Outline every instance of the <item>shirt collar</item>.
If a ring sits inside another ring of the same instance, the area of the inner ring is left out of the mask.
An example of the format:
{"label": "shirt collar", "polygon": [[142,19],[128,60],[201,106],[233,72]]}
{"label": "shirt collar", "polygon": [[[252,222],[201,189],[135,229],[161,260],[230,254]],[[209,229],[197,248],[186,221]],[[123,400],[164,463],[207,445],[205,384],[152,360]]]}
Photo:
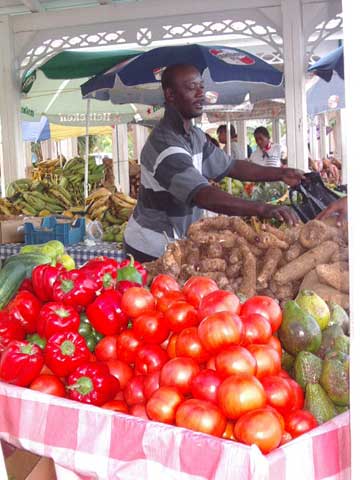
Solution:
{"label": "shirt collar", "polygon": [[165,112],[160,124],[172,127],[175,131],[181,134],[188,134],[193,128],[191,125],[189,132],[185,130],[183,118],[179,112],[171,105],[165,105]]}

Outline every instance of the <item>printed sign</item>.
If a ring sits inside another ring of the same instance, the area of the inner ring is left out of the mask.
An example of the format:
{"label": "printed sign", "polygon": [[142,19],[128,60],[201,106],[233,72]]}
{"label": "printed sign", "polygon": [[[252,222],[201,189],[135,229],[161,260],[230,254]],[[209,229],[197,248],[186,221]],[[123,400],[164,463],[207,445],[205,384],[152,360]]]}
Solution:
{"label": "printed sign", "polygon": [[219,59],[228,64],[235,65],[252,65],[255,63],[255,59],[246,54],[233,49],[224,49],[214,48],[209,50],[209,53]]}

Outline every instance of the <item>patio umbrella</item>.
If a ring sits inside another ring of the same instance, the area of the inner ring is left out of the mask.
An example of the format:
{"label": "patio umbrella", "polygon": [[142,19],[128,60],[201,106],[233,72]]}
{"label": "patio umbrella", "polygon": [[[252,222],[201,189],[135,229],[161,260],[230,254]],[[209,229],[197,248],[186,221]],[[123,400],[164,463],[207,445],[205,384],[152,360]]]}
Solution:
{"label": "patio umbrella", "polygon": [[35,142],[48,140],[50,137],[50,128],[48,119],[46,117],[42,117],[39,122],[22,121],[21,125],[22,127],[22,135],[23,141]]}
{"label": "patio umbrella", "polygon": [[334,73],[330,82],[327,82],[319,78],[315,84],[307,91],[307,111],[308,115],[313,116],[325,112],[338,110],[345,107],[345,99],[344,80],[336,73]]}
{"label": "patio umbrella", "polygon": [[124,62],[120,63],[103,74],[97,76],[84,83],[81,87],[84,98],[95,98],[101,100],[110,100],[114,104],[137,103],[149,105],[159,105],[163,103],[163,98],[161,86],[161,74],[167,66],[180,63],[192,64],[197,67],[203,75],[205,87],[205,98],[209,104],[240,104],[249,93],[253,102],[267,98],[284,98],[283,74],[278,70],[257,57],[240,49],[215,46],[195,45],[161,47],[151,50]]}
{"label": "patio umbrella", "polygon": [[308,69],[309,72],[313,72],[320,77],[328,82],[331,80],[334,71],[344,80],[344,57],[343,46],[342,46],[331,52],[316,62],[310,67]]}

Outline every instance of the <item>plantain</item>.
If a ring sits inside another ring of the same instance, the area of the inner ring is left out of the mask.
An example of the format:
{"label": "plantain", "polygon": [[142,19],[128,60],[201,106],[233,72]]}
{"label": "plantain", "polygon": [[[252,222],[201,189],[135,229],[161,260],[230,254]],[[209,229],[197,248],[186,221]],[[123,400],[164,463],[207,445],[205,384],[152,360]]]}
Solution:
{"label": "plantain", "polygon": [[68,198],[64,197],[61,192],[54,188],[51,188],[49,191],[50,195],[51,194],[61,202],[61,204],[62,204],[67,207],[71,207],[71,201],[68,200]]}
{"label": "plantain", "polygon": [[106,221],[107,221],[111,224],[117,224],[121,225],[123,223],[123,219],[113,215],[110,211],[111,210],[106,211],[106,212],[104,217]]}
{"label": "plantain", "polygon": [[92,212],[90,216],[92,217],[90,218],[101,219],[106,211],[107,211],[108,207],[107,205],[105,205],[98,207],[96,210],[92,211]]}

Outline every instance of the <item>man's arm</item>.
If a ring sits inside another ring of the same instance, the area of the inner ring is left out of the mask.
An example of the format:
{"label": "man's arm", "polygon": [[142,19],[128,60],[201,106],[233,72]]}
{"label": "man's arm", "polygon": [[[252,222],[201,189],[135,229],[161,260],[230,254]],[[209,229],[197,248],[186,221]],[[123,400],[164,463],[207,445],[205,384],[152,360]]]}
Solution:
{"label": "man's arm", "polygon": [[217,213],[236,216],[257,216],[261,218],[275,218],[285,222],[290,225],[298,224],[298,218],[294,211],[287,207],[276,206],[268,205],[262,202],[242,200],[242,199],[235,197],[213,186],[204,186],[197,191],[193,198],[193,203],[200,208],[212,211]]}
{"label": "man's arm", "polygon": [[256,182],[267,181],[283,181],[291,186],[297,185],[301,180],[303,176],[303,172],[295,169],[287,168],[266,167],[243,160],[236,160],[228,174],[229,177],[244,181],[252,181]]}

